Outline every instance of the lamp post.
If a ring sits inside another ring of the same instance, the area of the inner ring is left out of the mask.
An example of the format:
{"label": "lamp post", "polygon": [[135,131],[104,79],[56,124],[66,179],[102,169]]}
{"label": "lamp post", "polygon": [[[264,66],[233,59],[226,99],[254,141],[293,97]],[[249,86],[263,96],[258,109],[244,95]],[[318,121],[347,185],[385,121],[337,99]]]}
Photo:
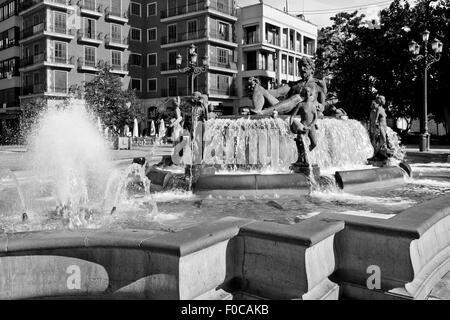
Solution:
{"label": "lamp post", "polygon": [[187,66],[183,68],[181,67],[183,58],[181,54],[177,54],[176,61],[177,68],[179,72],[187,74],[191,76],[191,94],[195,93],[194,92],[194,81],[196,77],[202,73],[206,72],[208,68],[208,59],[205,55],[202,59],[202,65],[198,66],[198,55],[196,51],[196,46],[192,43],[189,49],[189,59],[187,63]]}
{"label": "lamp post", "polygon": [[[430,136],[428,130],[428,117],[427,94],[428,89],[427,86],[428,71],[432,64],[440,60],[441,55],[443,48],[443,44],[439,39],[434,39],[431,43],[431,48],[434,54],[430,54],[428,48],[429,39],[430,33],[427,29],[421,33],[423,45],[421,46],[413,40],[409,44],[409,52],[413,55],[412,59],[415,61],[423,61],[424,75],[424,90],[423,111],[421,119],[420,127],[421,131],[421,137],[419,145],[419,149],[421,152],[425,151],[429,151],[430,145]],[[423,54],[420,54],[421,48],[423,48]]]}

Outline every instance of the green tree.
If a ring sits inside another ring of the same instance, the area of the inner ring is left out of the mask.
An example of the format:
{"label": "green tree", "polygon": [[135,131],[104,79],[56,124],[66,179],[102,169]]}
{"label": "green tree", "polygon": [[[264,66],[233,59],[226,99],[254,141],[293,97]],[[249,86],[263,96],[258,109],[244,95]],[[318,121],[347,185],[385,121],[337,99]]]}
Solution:
{"label": "green tree", "polygon": [[136,96],[135,91],[130,89],[124,90],[122,87],[122,82],[120,77],[110,72],[110,67],[108,64],[100,65],[100,72],[96,75],[92,81],[85,83],[84,88],[84,97],[89,108],[97,114],[105,125],[111,130],[115,128],[116,132],[123,129],[125,125],[131,126],[136,117],[139,121],[144,118],[144,114],[142,106]]}
{"label": "green tree", "polygon": [[46,110],[47,106],[47,100],[40,98],[29,98],[21,101],[20,106],[21,112],[19,118],[19,125],[18,142],[25,143],[28,136],[35,128],[38,122],[40,115]]}
{"label": "green tree", "polygon": [[414,119],[421,113],[423,102],[423,68],[419,63],[412,60],[408,48],[409,41],[413,39],[418,41],[423,30],[427,29],[444,43],[444,53],[440,61],[430,69],[429,90],[429,111],[436,115],[436,119],[450,124],[450,108],[444,93],[450,89],[448,79],[450,75],[449,64],[449,32],[450,0],[436,1],[420,0],[413,8],[405,0],[394,0],[390,6],[380,12],[380,28],[369,28],[364,25],[364,16],[357,13],[340,13],[333,17],[333,26],[321,29],[319,34],[317,56],[317,66],[323,74],[334,74],[329,90],[338,97],[340,104],[353,117],[359,119],[367,119],[371,101],[377,93],[386,96],[388,114],[395,118]]}

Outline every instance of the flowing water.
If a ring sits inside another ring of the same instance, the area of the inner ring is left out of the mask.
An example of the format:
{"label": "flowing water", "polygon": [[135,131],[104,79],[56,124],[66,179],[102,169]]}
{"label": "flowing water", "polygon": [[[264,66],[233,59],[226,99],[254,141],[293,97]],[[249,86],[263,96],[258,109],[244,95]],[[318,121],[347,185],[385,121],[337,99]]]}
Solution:
{"label": "flowing water", "polygon": [[[29,140],[28,167],[20,171],[1,171],[0,176],[0,232],[86,228],[115,230],[120,229],[138,229],[176,231],[200,223],[230,216],[287,223],[291,223],[323,213],[330,212],[388,219],[399,212],[417,204],[450,192],[450,164],[413,164],[414,178],[399,186],[365,191],[351,194],[337,190],[331,182],[326,189],[312,191],[308,196],[300,195],[293,191],[271,191],[256,195],[243,193],[235,197],[228,194],[199,196],[185,190],[175,190],[150,194],[151,183],[145,175],[145,167],[135,164],[117,164],[109,159],[110,153],[96,125],[97,117],[89,115],[82,104],[73,102],[67,109],[50,109],[44,113]],[[243,119],[235,120],[226,119],[210,120],[206,123],[206,143],[205,162],[223,165],[221,173],[232,174],[255,172],[267,174],[288,171],[289,164],[296,160],[296,147],[285,120],[268,118],[256,120]],[[311,163],[318,163],[326,180],[333,181],[332,174],[339,169],[357,169],[368,168],[365,161],[373,152],[366,130],[358,121],[350,120],[324,119],[318,123],[318,147],[309,155]],[[22,214],[26,210],[30,219],[22,222]]]}

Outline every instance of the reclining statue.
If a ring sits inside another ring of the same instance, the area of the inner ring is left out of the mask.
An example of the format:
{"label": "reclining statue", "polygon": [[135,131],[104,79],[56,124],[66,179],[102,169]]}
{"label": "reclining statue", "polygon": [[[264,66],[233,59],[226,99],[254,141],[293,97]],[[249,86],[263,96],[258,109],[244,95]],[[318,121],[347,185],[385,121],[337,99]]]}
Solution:
{"label": "reclining statue", "polygon": [[[249,79],[249,84],[248,88],[250,92],[254,109],[250,110],[255,114],[268,115],[272,115],[276,110],[278,114],[287,114],[295,108],[303,99],[300,94],[305,86],[308,84],[312,84],[316,87],[315,92],[315,98],[318,102],[318,116],[321,117],[324,109],[323,104],[324,104],[327,92],[325,81],[314,78],[315,66],[313,61],[309,58],[303,56],[301,63],[300,74],[302,79],[296,83],[291,87],[287,85],[281,87],[274,90],[267,90],[261,86],[260,81],[253,77]],[[277,99],[283,96],[287,97],[281,101]]]}

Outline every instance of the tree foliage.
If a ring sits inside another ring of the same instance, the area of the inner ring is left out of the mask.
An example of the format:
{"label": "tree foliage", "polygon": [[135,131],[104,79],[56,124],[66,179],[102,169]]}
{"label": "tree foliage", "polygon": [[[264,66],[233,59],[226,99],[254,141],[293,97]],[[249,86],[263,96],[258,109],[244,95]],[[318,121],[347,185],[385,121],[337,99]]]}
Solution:
{"label": "tree foliage", "polygon": [[109,64],[105,64],[100,67],[100,72],[90,81],[84,84],[84,97],[89,108],[97,114],[105,125],[111,130],[118,132],[123,130],[125,125],[131,126],[135,118],[139,121],[144,118],[143,108],[134,91],[129,89],[125,90],[122,87],[122,82],[120,77],[110,72]]}
{"label": "tree foliage", "polygon": [[404,117],[410,119],[417,118],[421,112],[423,104],[423,65],[419,62],[413,61],[408,50],[408,44],[412,39],[421,44],[421,32],[428,29],[433,37],[438,37],[444,44],[444,52],[440,60],[431,67],[428,80],[429,110],[437,120],[450,125],[450,106],[443,93],[449,92],[450,62],[450,0],[441,0],[437,1],[421,0],[414,6],[403,0],[394,0],[389,7],[380,12],[380,28],[368,28],[365,24],[365,16],[356,11],[352,13],[340,13],[333,17],[333,25],[320,30],[319,34],[317,56],[317,67],[322,74],[333,74],[329,90],[337,96],[341,107],[347,110],[351,117],[363,120],[368,118],[370,110],[370,101],[379,93],[386,97],[388,114],[394,118]]}

